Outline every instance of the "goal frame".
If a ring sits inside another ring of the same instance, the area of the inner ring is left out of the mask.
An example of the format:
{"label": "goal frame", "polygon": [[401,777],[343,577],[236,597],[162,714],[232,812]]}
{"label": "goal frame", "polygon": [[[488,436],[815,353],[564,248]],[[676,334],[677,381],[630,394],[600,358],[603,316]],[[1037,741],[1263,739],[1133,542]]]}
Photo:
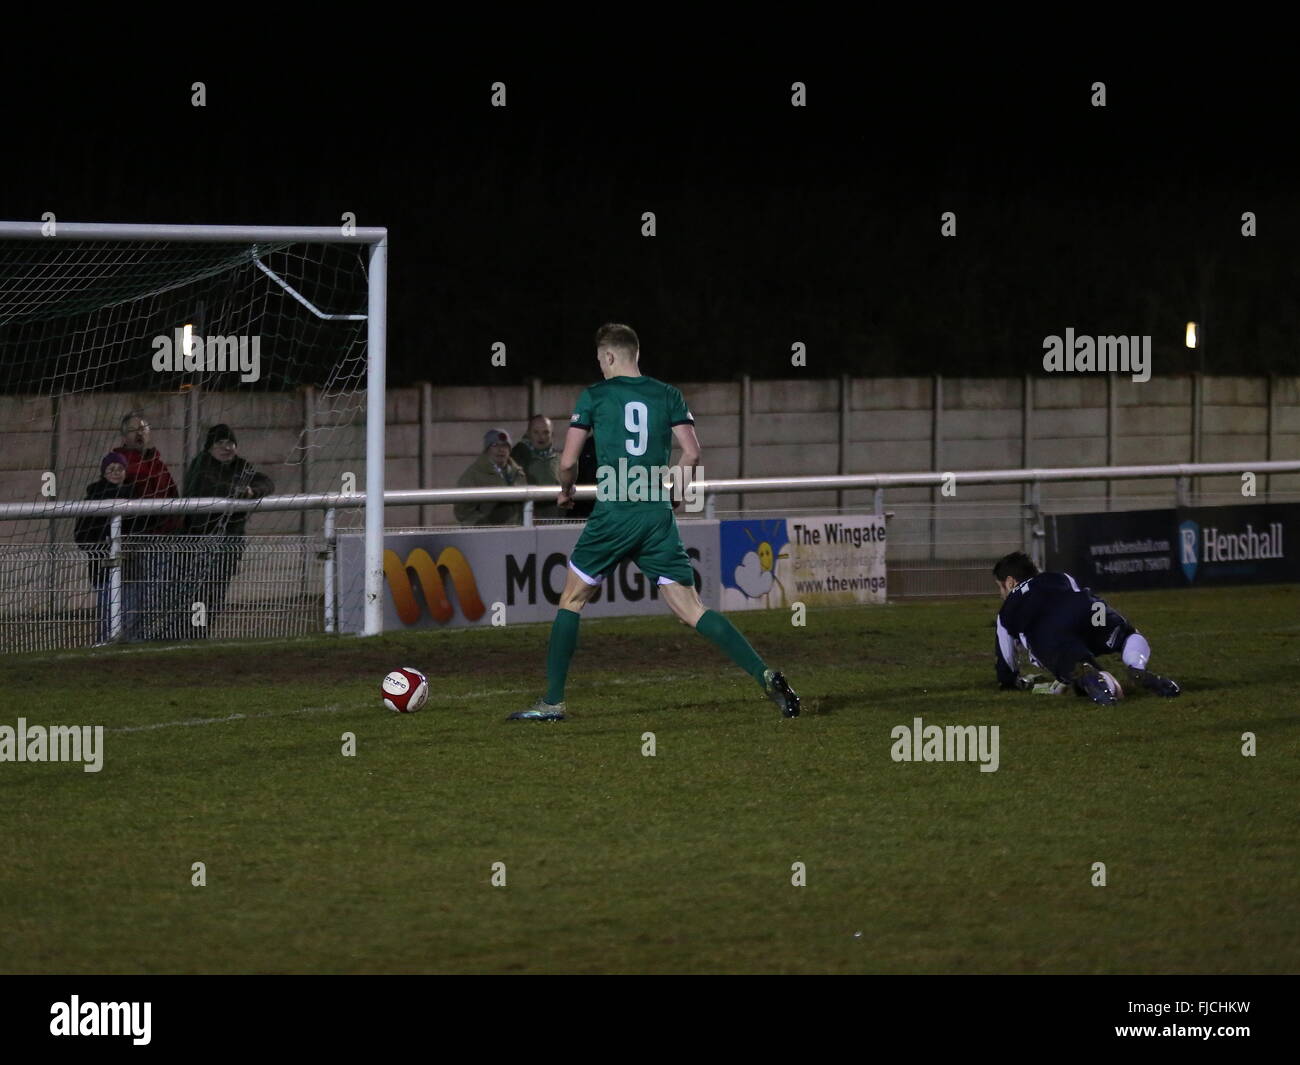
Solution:
{"label": "goal frame", "polygon": [[0,240],[43,241],[141,241],[235,243],[275,242],[353,244],[368,246],[366,412],[366,462],[364,540],[364,635],[377,635],[383,631],[383,568],[388,231],[385,227],[338,226],[334,227],[86,223],[61,222],[53,219],[45,222],[0,221]]}

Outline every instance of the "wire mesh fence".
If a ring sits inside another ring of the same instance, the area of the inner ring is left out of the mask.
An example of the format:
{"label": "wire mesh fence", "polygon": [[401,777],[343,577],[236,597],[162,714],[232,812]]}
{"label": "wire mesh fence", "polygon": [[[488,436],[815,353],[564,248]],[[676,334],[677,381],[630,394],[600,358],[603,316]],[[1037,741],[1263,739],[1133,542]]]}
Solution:
{"label": "wire mesh fence", "polygon": [[294,636],[324,631],[324,551],[319,537],[172,536],[123,536],[118,557],[111,557],[106,543],[90,553],[73,543],[56,542],[42,545],[0,545],[0,653],[95,646],[110,643]]}

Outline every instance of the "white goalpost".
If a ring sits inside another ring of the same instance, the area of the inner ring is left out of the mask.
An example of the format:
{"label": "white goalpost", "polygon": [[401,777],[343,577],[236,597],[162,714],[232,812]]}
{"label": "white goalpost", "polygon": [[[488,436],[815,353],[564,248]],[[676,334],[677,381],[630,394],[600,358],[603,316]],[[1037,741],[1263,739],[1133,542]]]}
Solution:
{"label": "white goalpost", "polygon": [[[87,224],[0,222],[0,417],[9,444],[0,460],[0,651],[50,648],[131,639],[282,635],[312,630],[326,614],[318,555],[325,535],[323,508],[294,507],[294,498],[350,497],[338,520],[357,522],[364,492],[364,573],[337,576],[364,584],[364,634],[382,632],[387,269],[385,228]],[[257,498],[271,494],[279,505],[260,507]]]}

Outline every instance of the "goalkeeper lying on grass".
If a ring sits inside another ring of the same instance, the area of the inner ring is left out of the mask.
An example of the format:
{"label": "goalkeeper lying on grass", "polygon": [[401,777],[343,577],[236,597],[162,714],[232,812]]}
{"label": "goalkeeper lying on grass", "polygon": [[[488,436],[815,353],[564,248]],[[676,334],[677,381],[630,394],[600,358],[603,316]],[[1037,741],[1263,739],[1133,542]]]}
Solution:
{"label": "goalkeeper lying on grass", "polygon": [[[1100,669],[1094,656],[1119,653],[1135,682],[1162,697],[1176,697],[1181,690],[1175,681],[1146,670],[1152,653],[1149,643],[1124,617],[1065,573],[1040,573],[1031,559],[1021,551],[1001,557],[992,569],[1004,602],[996,620],[996,672],[1002,689],[1032,690],[1054,694],[1071,688],[1102,705],[1113,705],[1122,691],[1108,683],[1109,676]],[[1017,643],[1026,650],[1034,664],[1050,670],[1056,682],[1035,685],[1036,677],[1020,675],[1016,659]]]}

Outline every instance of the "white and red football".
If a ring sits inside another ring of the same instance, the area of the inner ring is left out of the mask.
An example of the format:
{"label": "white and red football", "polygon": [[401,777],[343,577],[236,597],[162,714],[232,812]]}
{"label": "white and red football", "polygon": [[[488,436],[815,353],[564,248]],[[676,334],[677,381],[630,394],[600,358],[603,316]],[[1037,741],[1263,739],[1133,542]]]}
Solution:
{"label": "white and red football", "polygon": [[426,676],[420,671],[410,667],[402,667],[391,672],[384,678],[381,688],[383,703],[388,709],[398,713],[412,713],[418,711],[427,701],[429,688]]}

